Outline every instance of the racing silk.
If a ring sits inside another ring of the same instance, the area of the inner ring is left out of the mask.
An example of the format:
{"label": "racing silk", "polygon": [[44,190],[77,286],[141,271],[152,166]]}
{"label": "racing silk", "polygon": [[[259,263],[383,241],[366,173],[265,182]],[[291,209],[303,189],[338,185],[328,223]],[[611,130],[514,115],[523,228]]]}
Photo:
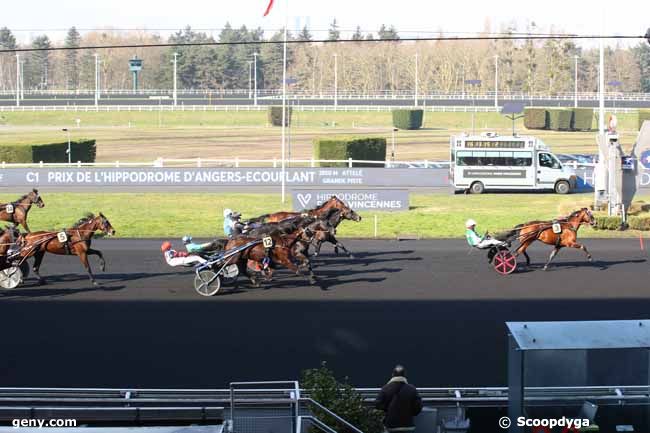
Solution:
{"label": "racing silk", "polygon": [[163,253],[164,258],[168,265],[173,267],[180,266],[189,266],[194,265],[198,263],[204,263],[207,261],[201,257],[184,252],[176,251],[171,249]]}
{"label": "racing silk", "polygon": [[224,234],[229,237],[231,236],[233,230],[234,222],[230,217],[226,217],[224,220],[223,227]]}
{"label": "racing silk", "polygon": [[465,233],[466,238],[469,245],[473,247],[476,247],[483,239],[474,231],[476,230],[467,229]]}

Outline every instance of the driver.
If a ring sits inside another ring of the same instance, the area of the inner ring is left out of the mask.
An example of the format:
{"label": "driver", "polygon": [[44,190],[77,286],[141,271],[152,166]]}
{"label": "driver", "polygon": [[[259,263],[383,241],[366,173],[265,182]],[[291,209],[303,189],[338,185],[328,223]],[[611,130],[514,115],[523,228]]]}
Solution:
{"label": "driver", "polygon": [[242,233],[244,226],[241,222],[241,214],[237,212],[233,212],[231,209],[225,209],[223,213],[224,217],[224,223],[223,227],[224,233],[227,237],[231,237],[236,236]]}
{"label": "driver", "polygon": [[476,231],[476,227],[477,223],[472,219],[468,219],[465,224],[466,228],[465,235],[468,243],[472,246],[481,249],[486,249],[495,246],[503,245],[503,242],[493,238],[489,236],[487,232],[482,238]]}
{"label": "driver", "polygon": [[173,267],[182,266],[193,266],[193,265],[206,263],[208,261],[199,256],[185,252],[176,251],[172,249],[172,244],[168,241],[164,241],[161,246],[161,250],[166,261],[168,265]]}
{"label": "driver", "polygon": [[192,236],[186,235],[182,237],[182,241],[188,253],[193,254],[197,254],[209,250],[212,246],[212,242],[201,244],[194,243]]}

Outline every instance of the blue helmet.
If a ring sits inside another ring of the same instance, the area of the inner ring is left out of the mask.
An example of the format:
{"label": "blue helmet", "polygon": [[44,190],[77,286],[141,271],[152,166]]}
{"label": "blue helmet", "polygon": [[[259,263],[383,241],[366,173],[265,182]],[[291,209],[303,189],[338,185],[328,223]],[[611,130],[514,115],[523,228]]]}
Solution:
{"label": "blue helmet", "polygon": [[182,237],[182,242],[185,244],[192,242],[192,237],[188,235],[186,235]]}

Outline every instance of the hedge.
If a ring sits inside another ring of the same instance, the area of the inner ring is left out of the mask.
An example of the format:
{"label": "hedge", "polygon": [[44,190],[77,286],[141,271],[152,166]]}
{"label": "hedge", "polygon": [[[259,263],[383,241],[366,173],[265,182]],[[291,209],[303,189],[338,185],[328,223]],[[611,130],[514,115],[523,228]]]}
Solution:
{"label": "hedge", "polygon": [[[344,137],[318,138],[313,141],[313,149],[314,159],[321,160],[345,160],[349,159],[375,161],[385,161],[386,157],[386,139],[377,137]],[[319,163],[319,167],[347,167],[348,163]],[[377,164],[371,164],[355,163],[353,167],[381,167]]]}
{"label": "hedge", "polygon": [[594,110],[591,108],[574,108],[572,110],[573,114],[571,124],[571,130],[578,131],[588,131],[592,130],[593,121],[594,115]]}
{"label": "hedge", "polygon": [[573,110],[559,109],[548,109],[549,129],[557,131],[566,131],[571,129],[571,121],[573,114]]}
{"label": "hedge", "polygon": [[416,130],[421,128],[423,124],[423,113],[424,113],[422,109],[400,109],[392,111],[393,125],[396,128],[406,130]]}
{"label": "hedge", "polygon": [[548,111],[544,108],[526,108],[524,111],[524,124],[527,129],[546,129],[548,126]]}
{"label": "hedge", "polygon": [[638,121],[638,126],[639,130],[640,130],[645,120],[646,121],[650,121],[650,109],[641,109],[639,110]]}
{"label": "hedge", "polygon": [[[621,218],[617,216],[595,216],[596,222],[595,229],[600,230],[619,230],[621,226]],[[629,228],[633,230],[646,231],[650,231],[650,216],[641,216],[631,215],[628,219]]]}
{"label": "hedge", "polygon": [[[270,106],[268,110],[268,122],[273,126],[282,126],[282,106]],[[292,112],[292,107],[287,107],[286,111],[287,115],[285,121],[285,126],[289,126],[291,122]]]}
{"label": "hedge", "polygon": [[[0,145],[0,160],[9,163],[37,163],[41,162],[50,163],[60,163],[68,161],[68,156],[66,152],[68,147],[68,142],[62,143],[43,144],[23,145]],[[82,139],[73,141],[70,143],[72,159],[73,163],[79,161],[86,163],[90,163],[95,162],[96,154],[96,144],[95,140]]]}

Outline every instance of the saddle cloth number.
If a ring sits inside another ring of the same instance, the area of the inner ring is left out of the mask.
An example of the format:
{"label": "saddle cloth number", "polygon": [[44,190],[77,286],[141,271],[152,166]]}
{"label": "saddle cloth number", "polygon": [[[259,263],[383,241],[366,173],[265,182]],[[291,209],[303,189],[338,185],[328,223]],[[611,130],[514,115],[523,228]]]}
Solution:
{"label": "saddle cloth number", "polygon": [[266,248],[272,248],[273,246],[273,239],[270,237],[264,237],[263,240],[263,246]]}
{"label": "saddle cloth number", "polygon": [[61,232],[57,233],[58,242],[64,243],[68,241],[68,238],[66,232]]}
{"label": "saddle cloth number", "polygon": [[553,233],[558,234],[559,234],[562,232],[562,228],[560,223],[553,223],[552,227]]}
{"label": "saddle cloth number", "polygon": [[5,209],[6,213],[11,214],[15,213],[14,212],[14,206],[11,204],[7,204]]}

